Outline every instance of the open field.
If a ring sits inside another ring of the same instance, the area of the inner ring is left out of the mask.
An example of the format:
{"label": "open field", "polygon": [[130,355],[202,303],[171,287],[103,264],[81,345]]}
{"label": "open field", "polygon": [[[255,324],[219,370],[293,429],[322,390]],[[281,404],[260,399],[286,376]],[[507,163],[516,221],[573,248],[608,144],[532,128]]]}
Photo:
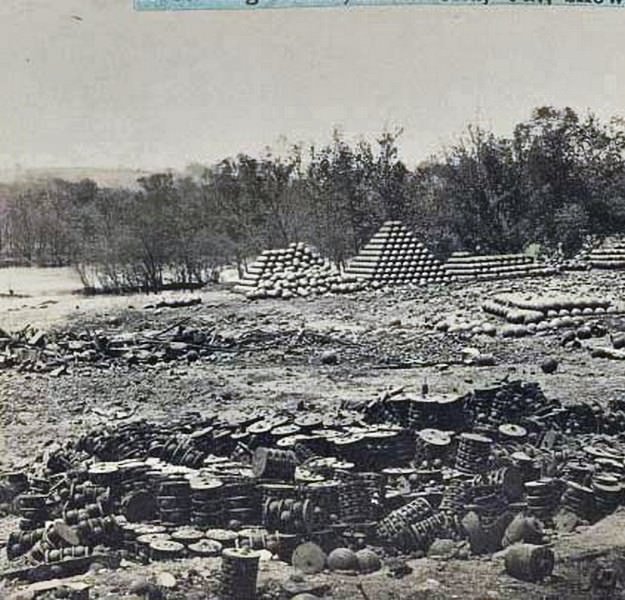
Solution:
{"label": "open field", "polygon": [[[342,402],[362,403],[375,399],[382,391],[402,386],[407,396],[416,396],[426,380],[431,393],[460,395],[505,377],[539,382],[546,396],[567,403],[596,401],[605,407],[610,401],[625,398],[625,362],[592,357],[587,347],[562,346],[563,331],[542,333],[521,338],[475,335],[460,330],[441,332],[433,326],[445,318],[460,322],[485,318],[480,303],[497,293],[536,294],[549,289],[592,294],[616,300],[623,299],[625,275],[577,272],[556,278],[397,289],[304,300],[251,302],[218,286],[200,291],[201,304],[182,308],[144,309],[155,296],[101,297],[85,298],[71,294],[80,284],[70,271],[49,269],[41,271],[0,270],[0,291],[10,288],[28,298],[0,298],[0,328],[11,331],[30,323],[49,329],[82,331],[86,327],[111,333],[165,330],[180,322],[229,337],[260,331],[266,333],[263,344],[194,361],[162,361],[147,365],[112,364],[98,367],[75,363],[64,376],[7,369],[0,372],[2,432],[1,472],[15,470],[34,462],[51,443],[75,440],[86,431],[143,417],[156,419],[178,417],[185,412],[235,411],[258,407],[270,410],[302,403],[310,410],[333,413]],[[400,579],[390,579],[384,571],[363,577],[323,574],[318,579],[328,585],[333,598],[363,597],[356,586],[360,582],[369,598],[589,598],[588,573],[595,560],[587,551],[619,556],[625,548],[625,514],[617,512],[606,520],[553,540],[557,559],[554,575],[542,584],[521,583],[503,574],[500,557],[443,561],[424,558],[408,561],[414,572]],[[209,597],[191,594],[212,589],[218,560],[185,559],[179,562],[129,566],[113,572],[105,570],[88,576],[94,598],[125,598],[132,581],[163,569],[175,574],[179,585],[166,598]],[[260,565],[263,589],[287,578],[292,570],[283,563],[272,561]],[[470,365],[468,347],[493,357],[493,366]],[[600,319],[613,335],[624,329],[621,314]],[[548,355],[560,361],[556,373],[545,375],[539,365]],[[0,540],[16,526],[14,515],[0,519]],[[336,364],[322,364],[323,352],[336,352]],[[7,583],[6,596],[17,587]],[[1,557],[2,570],[10,565]],[[487,320],[501,327],[496,317]]]}

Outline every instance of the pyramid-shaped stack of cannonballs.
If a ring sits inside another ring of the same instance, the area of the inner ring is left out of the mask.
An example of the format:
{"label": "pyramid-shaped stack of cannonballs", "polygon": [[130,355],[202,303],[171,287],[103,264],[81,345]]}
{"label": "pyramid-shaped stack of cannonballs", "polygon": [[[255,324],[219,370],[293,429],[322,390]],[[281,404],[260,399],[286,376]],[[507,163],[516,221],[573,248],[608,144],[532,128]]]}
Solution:
{"label": "pyramid-shaped stack of cannonballs", "polygon": [[369,242],[351,262],[346,270],[346,274],[380,284],[401,284],[412,283],[421,284],[446,282],[451,280],[443,265],[417,238],[401,221],[386,221]]}
{"label": "pyramid-shaped stack of cannonballs", "polygon": [[472,280],[493,280],[515,278],[530,276],[549,275],[555,273],[555,269],[551,267],[537,262],[533,257],[522,254],[488,255],[476,255],[466,252],[457,252],[452,254],[445,264],[446,271],[461,281]]}
{"label": "pyramid-shaped stack of cannonballs", "polygon": [[288,299],[297,296],[303,297],[328,293],[348,293],[365,289],[363,282],[354,277],[343,275],[326,259],[322,257],[312,248],[301,242],[290,244],[287,248],[266,250],[248,267],[243,277],[234,290],[244,293],[249,299],[280,298]]}
{"label": "pyramid-shaped stack of cannonballs", "polygon": [[599,246],[591,250],[587,255],[587,260],[592,268],[603,269],[625,269],[625,237],[621,236],[609,236]]}

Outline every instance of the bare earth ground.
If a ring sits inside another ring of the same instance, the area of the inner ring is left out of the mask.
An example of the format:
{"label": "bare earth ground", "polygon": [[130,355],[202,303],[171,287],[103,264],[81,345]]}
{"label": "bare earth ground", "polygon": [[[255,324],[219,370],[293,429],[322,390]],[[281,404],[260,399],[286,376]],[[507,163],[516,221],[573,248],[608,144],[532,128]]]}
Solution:
{"label": "bare earth ground", "polygon": [[[187,308],[152,310],[142,308],[151,298],[141,296],[85,298],[71,293],[80,283],[69,270],[0,270],[0,295],[13,288],[15,294],[29,297],[0,297],[0,327],[15,331],[28,323],[47,328],[77,326],[119,331],[166,327],[186,317],[197,326],[211,327],[223,334],[259,330],[275,332],[305,330],[324,334],[326,344],[286,343],[282,340],[259,351],[249,351],[191,364],[171,363],[151,367],[77,368],[61,377],[12,371],[0,372],[1,426],[0,471],[33,461],[50,441],[71,439],[114,418],[117,412],[154,417],[216,407],[269,406],[305,400],[309,404],[331,408],[348,399],[371,400],[385,389],[403,386],[407,392],[417,392],[426,378],[433,393],[462,393],[505,376],[540,382],[547,396],[567,401],[596,400],[602,403],[625,395],[625,362],[591,358],[586,349],[564,350],[557,334],[516,339],[435,332],[431,325],[452,315],[461,320],[485,320],[501,326],[502,322],[481,312],[480,303],[495,292],[517,290],[520,294],[547,289],[594,293],[624,300],[625,274],[575,273],[548,280],[533,279],[513,284],[497,282],[411,290],[363,293],[348,297],[329,297],[307,300],[249,302],[221,286],[201,291],[202,305]],[[384,571],[360,578],[325,574],[318,579],[329,584],[332,598],[360,598],[359,583],[370,600],[400,598],[592,598],[587,575],[599,552],[620,557],[625,546],[625,513],[617,513],[593,527],[556,541],[557,563],[553,578],[541,585],[521,583],[503,574],[501,558],[441,562],[425,559],[410,561],[414,573],[401,579],[391,579]],[[219,561],[194,559],[174,563],[131,567],[88,575],[94,598],[125,598],[131,581],[165,568],[178,577],[178,589],[169,593],[171,598],[193,597],[191,592],[210,589]],[[261,585],[270,587],[290,576],[291,568],[273,560],[261,566]],[[463,365],[463,348],[472,347],[495,355],[496,367],[479,367]],[[561,366],[554,375],[544,375],[538,365],[546,355],[558,357]],[[319,361],[321,351],[329,349],[338,351],[338,365],[324,366]],[[0,540],[16,525],[14,517],[0,518]],[[608,320],[611,331],[623,329],[621,318]],[[4,593],[0,583],[0,599],[16,586],[12,583]],[[9,565],[0,555],[0,571]]]}

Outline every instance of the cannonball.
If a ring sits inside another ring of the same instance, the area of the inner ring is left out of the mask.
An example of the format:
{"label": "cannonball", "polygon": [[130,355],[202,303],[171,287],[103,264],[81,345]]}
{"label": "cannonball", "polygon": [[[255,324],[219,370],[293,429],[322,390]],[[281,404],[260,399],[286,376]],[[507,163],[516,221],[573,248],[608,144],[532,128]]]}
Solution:
{"label": "cannonball", "polygon": [[329,569],[335,571],[350,571],[359,569],[359,562],[356,553],[348,548],[341,547],[335,549],[328,555],[327,562]]}
{"label": "cannonball", "polygon": [[555,358],[549,357],[542,362],[540,366],[542,371],[546,374],[551,374],[555,373],[558,367],[558,362]]}
{"label": "cannonball", "polygon": [[358,567],[361,573],[371,573],[377,571],[381,568],[381,561],[377,554],[373,551],[368,549],[363,549],[356,552],[356,555],[358,563]]}

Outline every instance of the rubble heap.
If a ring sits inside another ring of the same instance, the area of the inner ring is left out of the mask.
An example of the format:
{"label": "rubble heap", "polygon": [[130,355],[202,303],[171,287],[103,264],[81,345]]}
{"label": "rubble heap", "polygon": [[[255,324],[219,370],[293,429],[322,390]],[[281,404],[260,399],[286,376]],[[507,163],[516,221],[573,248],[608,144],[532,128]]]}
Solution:
{"label": "rubble heap", "polygon": [[552,267],[536,262],[533,257],[522,254],[488,255],[475,255],[468,252],[454,252],[445,264],[445,268],[449,274],[461,281],[478,280],[491,280],[512,279],[529,276],[543,276],[555,274],[557,270]]}
{"label": "rubble heap", "polygon": [[366,286],[354,277],[343,275],[328,261],[304,243],[291,243],[288,248],[282,249],[265,250],[248,268],[235,290],[244,293],[251,299],[278,298],[289,299],[297,296],[304,297],[329,293],[347,293],[362,290]]}
{"label": "rubble heap", "polygon": [[[7,473],[1,480],[0,492],[5,502],[11,501],[22,520],[7,542],[7,556],[27,569],[51,563],[57,576],[115,549],[130,559],[149,561],[224,554],[225,574],[243,566],[233,564],[240,549],[268,549],[284,560],[304,560],[294,549],[302,542],[311,542],[331,556],[336,569],[353,562],[351,552],[367,548],[378,553],[423,555],[438,538],[469,544],[472,554],[492,553],[512,543],[545,544],[545,527],[554,533],[573,530],[580,523],[593,523],[615,510],[623,502],[625,485],[625,446],[617,437],[625,425],[625,404],[615,401],[606,408],[586,403],[568,405],[546,398],[538,384],[513,381],[475,390],[463,396],[427,396],[410,398],[388,391],[372,402],[318,414],[306,411],[240,414],[190,414],[163,422],[140,420],[107,425],[84,435],[77,443],[48,448],[43,462],[26,472]],[[532,578],[548,575],[550,569],[535,571],[517,555],[508,570]]]}
{"label": "rubble heap", "polygon": [[399,221],[387,221],[364,247],[358,255],[351,260],[345,273],[371,282],[374,287],[381,285],[404,284],[410,283],[422,285],[429,283],[437,283],[450,282],[451,278],[441,263],[417,238],[415,234],[406,227]]}

